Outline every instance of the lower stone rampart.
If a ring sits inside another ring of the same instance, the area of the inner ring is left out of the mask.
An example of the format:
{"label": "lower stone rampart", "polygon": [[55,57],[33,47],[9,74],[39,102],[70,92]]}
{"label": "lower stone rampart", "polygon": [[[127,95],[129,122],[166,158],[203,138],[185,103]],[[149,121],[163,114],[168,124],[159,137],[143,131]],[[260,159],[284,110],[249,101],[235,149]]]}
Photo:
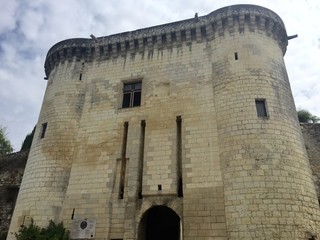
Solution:
{"label": "lower stone rampart", "polygon": [[18,152],[6,155],[0,158],[0,240],[4,239],[7,234],[9,227],[16,200],[23,175],[29,152],[29,150],[26,151]]}

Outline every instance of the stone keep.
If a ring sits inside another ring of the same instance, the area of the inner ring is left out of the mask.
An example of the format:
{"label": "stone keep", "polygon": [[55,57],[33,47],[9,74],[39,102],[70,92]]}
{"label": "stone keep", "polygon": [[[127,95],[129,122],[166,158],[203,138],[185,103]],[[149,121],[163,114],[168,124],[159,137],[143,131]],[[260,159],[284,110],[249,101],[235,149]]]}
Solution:
{"label": "stone keep", "polygon": [[[288,37],[282,20],[273,12],[263,7],[251,5],[234,5],[217,10],[207,15],[177,22],[108,36],[89,39],[69,39],[58,43],[49,50],[45,63],[45,70],[48,82],[36,131],[9,232],[16,232],[21,224],[29,224],[31,217],[37,225],[46,226],[49,220],[63,221],[74,239],[188,239],[316,239],[319,234],[319,207],[304,146],[283,58],[288,42]],[[11,233],[7,239],[15,239]]]}

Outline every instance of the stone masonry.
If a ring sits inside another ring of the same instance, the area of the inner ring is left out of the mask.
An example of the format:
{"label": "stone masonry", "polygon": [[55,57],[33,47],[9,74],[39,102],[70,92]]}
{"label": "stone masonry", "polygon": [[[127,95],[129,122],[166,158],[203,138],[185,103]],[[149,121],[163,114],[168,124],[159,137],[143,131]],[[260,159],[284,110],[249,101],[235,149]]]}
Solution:
{"label": "stone masonry", "polygon": [[15,204],[19,189],[22,178],[27,160],[29,151],[28,151],[19,152],[7,155],[0,157],[0,239],[5,239],[1,237],[3,237],[7,234]]}
{"label": "stone masonry", "polygon": [[[109,36],[89,39],[69,39],[58,43],[49,50],[45,63],[45,69],[48,83],[34,138],[14,212],[9,232],[16,232],[21,224],[26,224],[26,219],[33,219],[37,225],[46,226],[49,220],[62,221],[71,232],[74,239],[173,239],[198,240],[211,239],[314,239],[320,235],[319,225],[320,209],[283,59],[288,43],[288,37],[282,20],[272,11],[262,7],[251,5],[234,5],[217,10],[205,16]],[[13,239],[13,235],[9,234],[8,239]]]}
{"label": "stone masonry", "polygon": [[315,124],[308,123],[308,124],[304,123],[304,125],[302,122],[301,127],[306,149],[310,163],[314,181],[317,193],[318,199],[320,199],[320,125],[319,123]]}

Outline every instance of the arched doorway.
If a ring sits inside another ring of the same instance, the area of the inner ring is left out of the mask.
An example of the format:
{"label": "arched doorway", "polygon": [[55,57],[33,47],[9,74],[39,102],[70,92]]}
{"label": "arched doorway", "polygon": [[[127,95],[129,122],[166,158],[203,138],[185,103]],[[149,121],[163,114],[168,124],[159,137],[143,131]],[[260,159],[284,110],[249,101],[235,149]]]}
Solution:
{"label": "arched doorway", "polygon": [[171,209],[167,207],[163,206],[155,206],[146,211],[142,218],[140,222],[139,229],[138,239],[141,240],[180,240],[180,217]]}

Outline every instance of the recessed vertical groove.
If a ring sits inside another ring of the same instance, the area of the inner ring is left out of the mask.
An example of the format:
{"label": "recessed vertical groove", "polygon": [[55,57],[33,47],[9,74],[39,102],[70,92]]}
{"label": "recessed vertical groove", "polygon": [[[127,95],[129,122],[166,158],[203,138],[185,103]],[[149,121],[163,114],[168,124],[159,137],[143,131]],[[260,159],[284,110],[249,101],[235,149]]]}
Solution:
{"label": "recessed vertical groove", "polygon": [[73,208],[72,215],[71,216],[71,220],[75,219],[74,218],[75,208]]}
{"label": "recessed vertical groove", "polygon": [[145,129],[146,125],[145,120],[142,120],[141,123],[140,141],[139,156],[139,164],[138,169],[139,173],[138,180],[138,198],[141,199],[143,198],[142,193],[143,174],[144,156],[144,152],[145,134]]}
{"label": "recessed vertical groove", "polygon": [[125,176],[126,170],[126,152],[127,144],[128,126],[128,122],[126,122],[124,123],[123,140],[122,144],[121,161],[121,169],[120,176],[119,193],[119,199],[123,199],[124,197]]}
{"label": "recessed vertical groove", "polygon": [[176,118],[177,130],[177,134],[176,149],[177,167],[177,193],[178,197],[183,197],[183,188],[182,169],[182,121],[181,116],[177,116]]}

